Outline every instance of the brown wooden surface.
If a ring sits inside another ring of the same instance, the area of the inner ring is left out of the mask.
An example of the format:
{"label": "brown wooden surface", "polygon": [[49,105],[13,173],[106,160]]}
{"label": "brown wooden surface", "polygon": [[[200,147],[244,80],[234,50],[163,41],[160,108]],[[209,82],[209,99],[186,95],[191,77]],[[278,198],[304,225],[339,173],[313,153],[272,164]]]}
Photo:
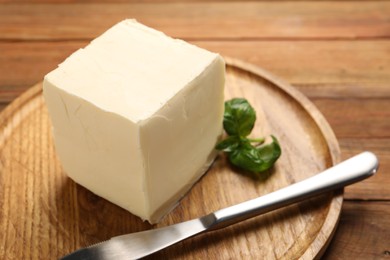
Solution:
{"label": "brown wooden surface", "polygon": [[[0,258],[9,257],[19,259],[28,257],[39,258],[57,258],[82,247],[122,234],[170,225],[192,219],[210,212],[257,197],[311,176],[338,162],[340,158],[339,145],[329,125],[313,104],[295,89],[255,66],[227,58],[227,79],[225,93],[226,99],[237,97],[246,97],[258,113],[253,136],[274,134],[283,145],[283,154],[268,178],[254,180],[237,172],[227,164],[222,154],[202,179],[181,202],[179,206],[158,224],[152,227],[133,215],[84,189],[65,176],[55,152],[51,135],[51,126],[43,99],[40,84],[33,87],[12,102],[0,115],[0,138],[1,182],[4,192],[0,198],[2,204],[0,226],[4,233]],[[310,259],[322,255],[336,229],[342,204],[342,192],[338,191],[303,202],[228,228],[192,239],[151,256],[154,259],[190,258],[197,259],[212,258],[239,258],[243,256],[253,258],[297,258]],[[24,243],[14,244],[17,238]]]}
{"label": "brown wooden surface", "polygon": [[309,97],[325,116],[335,132],[341,147],[341,157],[344,159],[363,150],[370,150],[378,154],[381,165],[377,176],[346,189],[339,227],[331,244],[325,254],[324,259],[351,259],[390,258],[389,230],[390,225],[386,217],[390,212],[389,202],[390,196],[390,122],[389,118],[390,98],[390,20],[389,1],[290,1],[234,2],[215,1],[208,3],[201,1],[162,1],[156,3],[137,1],[60,1],[66,4],[58,5],[53,0],[13,1],[2,0],[0,6],[0,109],[2,109],[26,89],[42,80],[43,75],[53,68],[74,50],[83,46],[90,40],[115,22],[125,17],[134,17],[173,36],[186,39],[206,48],[249,62],[264,68],[292,84]]}

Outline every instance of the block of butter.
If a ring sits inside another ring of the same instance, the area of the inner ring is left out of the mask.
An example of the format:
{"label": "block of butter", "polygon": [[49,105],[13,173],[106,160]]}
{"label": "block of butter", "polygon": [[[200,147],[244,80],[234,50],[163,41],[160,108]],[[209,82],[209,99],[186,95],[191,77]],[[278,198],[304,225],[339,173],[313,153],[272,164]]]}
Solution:
{"label": "block of butter", "polygon": [[94,193],[152,223],[156,223],[173,208],[210,166],[216,155],[214,148],[222,132],[225,71],[225,65],[221,56],[190,44],[181,40],[171,38],[160,32],[141,24],[134,20],[124,20],[111,28],[93,41],[87,46],[75,52],[56,68],[45,76],[43,86],[43,93],[53,127],[53,133],[56,150],[64,170],[70,178]]}

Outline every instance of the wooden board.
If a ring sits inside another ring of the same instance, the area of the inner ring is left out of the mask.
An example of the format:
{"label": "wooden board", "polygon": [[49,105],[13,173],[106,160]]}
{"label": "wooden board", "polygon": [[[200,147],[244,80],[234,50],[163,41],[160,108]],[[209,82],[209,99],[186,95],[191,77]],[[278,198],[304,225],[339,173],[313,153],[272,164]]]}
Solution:
{"label": "wooden board", "polygon": [[[270,192],[311,176],[339,161],[340,155],[338,143],[331,129],[316,107],[294,88],[259,68],[239,61],[227,59],[226,99],[233,97],[246,97],[257,110],[257,120],[253,136],[263,136],[272,133],[278,137],[283,150],[282,156],[267,178],[257,181],[237,172],[228,165],[223,155],[219,156],[213,166],[181,202],[160,224],[152,226],[76,184],[64,174],[54,148],[51,135],[51,127],[42,95],[40,83],[30,89],[8,106],[0,115],[0,231],[0,258],[33,259],[55,259],[78,248],[107,239],[112,236],[164,226],[198,217],[211,212]],[[342,203],[342,190],[335,194],[329,193],[246,221],[224,229],[192,238],[153,255],[151,259],[224,259],[253,258],[268,259],[272,258],[285,259],[301,258],[310,259],[321,255],[329,242],[337,223]]]}
{"label": "wooden board", "polygon": [[[320,260],[349,259],[389,259],[390,253],[389,240],[390,242],[390,234],[389,230],[390,222],[389,213],[390,205],[389,201],[384,200],[380,200],[368,202],[364,200],[354,201],[349,201],[345,200],[343,204],[342,213],[339,222],[339,227],[326,252]],[[363,242],[368,247],[363,251],[360,246]]]}
{"label": "wooden board", "polygon": [[44,4],[32,4],[18,3],[14,0],[10,3],[2,5],[0,9],[0,40],[79,40],[93,39],[102,33],[114,24],[124,19],[134,18],[151,27],[164,32],[168,35],[187,40],[195,39],[199,40],[216,39],[242,40],[305,39],[348,39],[387,38],[389,34],[389,28],[388,15],[390,11],[390,3],[386,1],[362,1],[352,4],[347,1],[279,1],[272,3],[266,1],[204,2],[192,2],[184,4],[179,2],[153,3],[84,3]]}

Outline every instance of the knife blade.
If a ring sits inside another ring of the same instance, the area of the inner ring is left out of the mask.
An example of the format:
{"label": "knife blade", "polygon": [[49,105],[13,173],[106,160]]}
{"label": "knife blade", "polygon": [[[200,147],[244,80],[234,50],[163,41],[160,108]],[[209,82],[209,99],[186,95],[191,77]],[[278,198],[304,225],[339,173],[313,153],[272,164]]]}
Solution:
{"label": "knife blade", "polygon": [[379,164],[376,155],[370,152],[364,152],[353,157],[309,178],[263,196],[226,208],[219,210],[199,218],[161,228],[123,235],[114,237],[108,240],[76,251],[62,258],[64,260],[77,260],[81,259],[88,260],[99,260],[118,259],[116,260],[138,259],[149,255],[185,239],[204,232],[219,229],[244,220],[248,219],[320,194],[329,191],[335,190],[370,177],[377,171]]}

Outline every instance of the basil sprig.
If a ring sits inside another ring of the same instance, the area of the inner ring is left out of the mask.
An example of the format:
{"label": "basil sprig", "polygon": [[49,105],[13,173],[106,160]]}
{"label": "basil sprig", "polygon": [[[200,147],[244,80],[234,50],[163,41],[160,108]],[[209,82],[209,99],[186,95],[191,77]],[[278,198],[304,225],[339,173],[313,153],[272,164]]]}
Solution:
{"label": "basil sprig", "polygon": [[268,144],[264,144],[266,138],[259,138],[253,139],[247,137],[253,129],[256,119],[256,112],[246,99],[242,98],[235,98],[225,102],[225,107],[223,125],[228,137],[217,144],[216,149],[226,152],[229,160],[233,165],[256,174],[270,169],[281,155],[281,149],[278,140],[271,134],[272,142]]}

